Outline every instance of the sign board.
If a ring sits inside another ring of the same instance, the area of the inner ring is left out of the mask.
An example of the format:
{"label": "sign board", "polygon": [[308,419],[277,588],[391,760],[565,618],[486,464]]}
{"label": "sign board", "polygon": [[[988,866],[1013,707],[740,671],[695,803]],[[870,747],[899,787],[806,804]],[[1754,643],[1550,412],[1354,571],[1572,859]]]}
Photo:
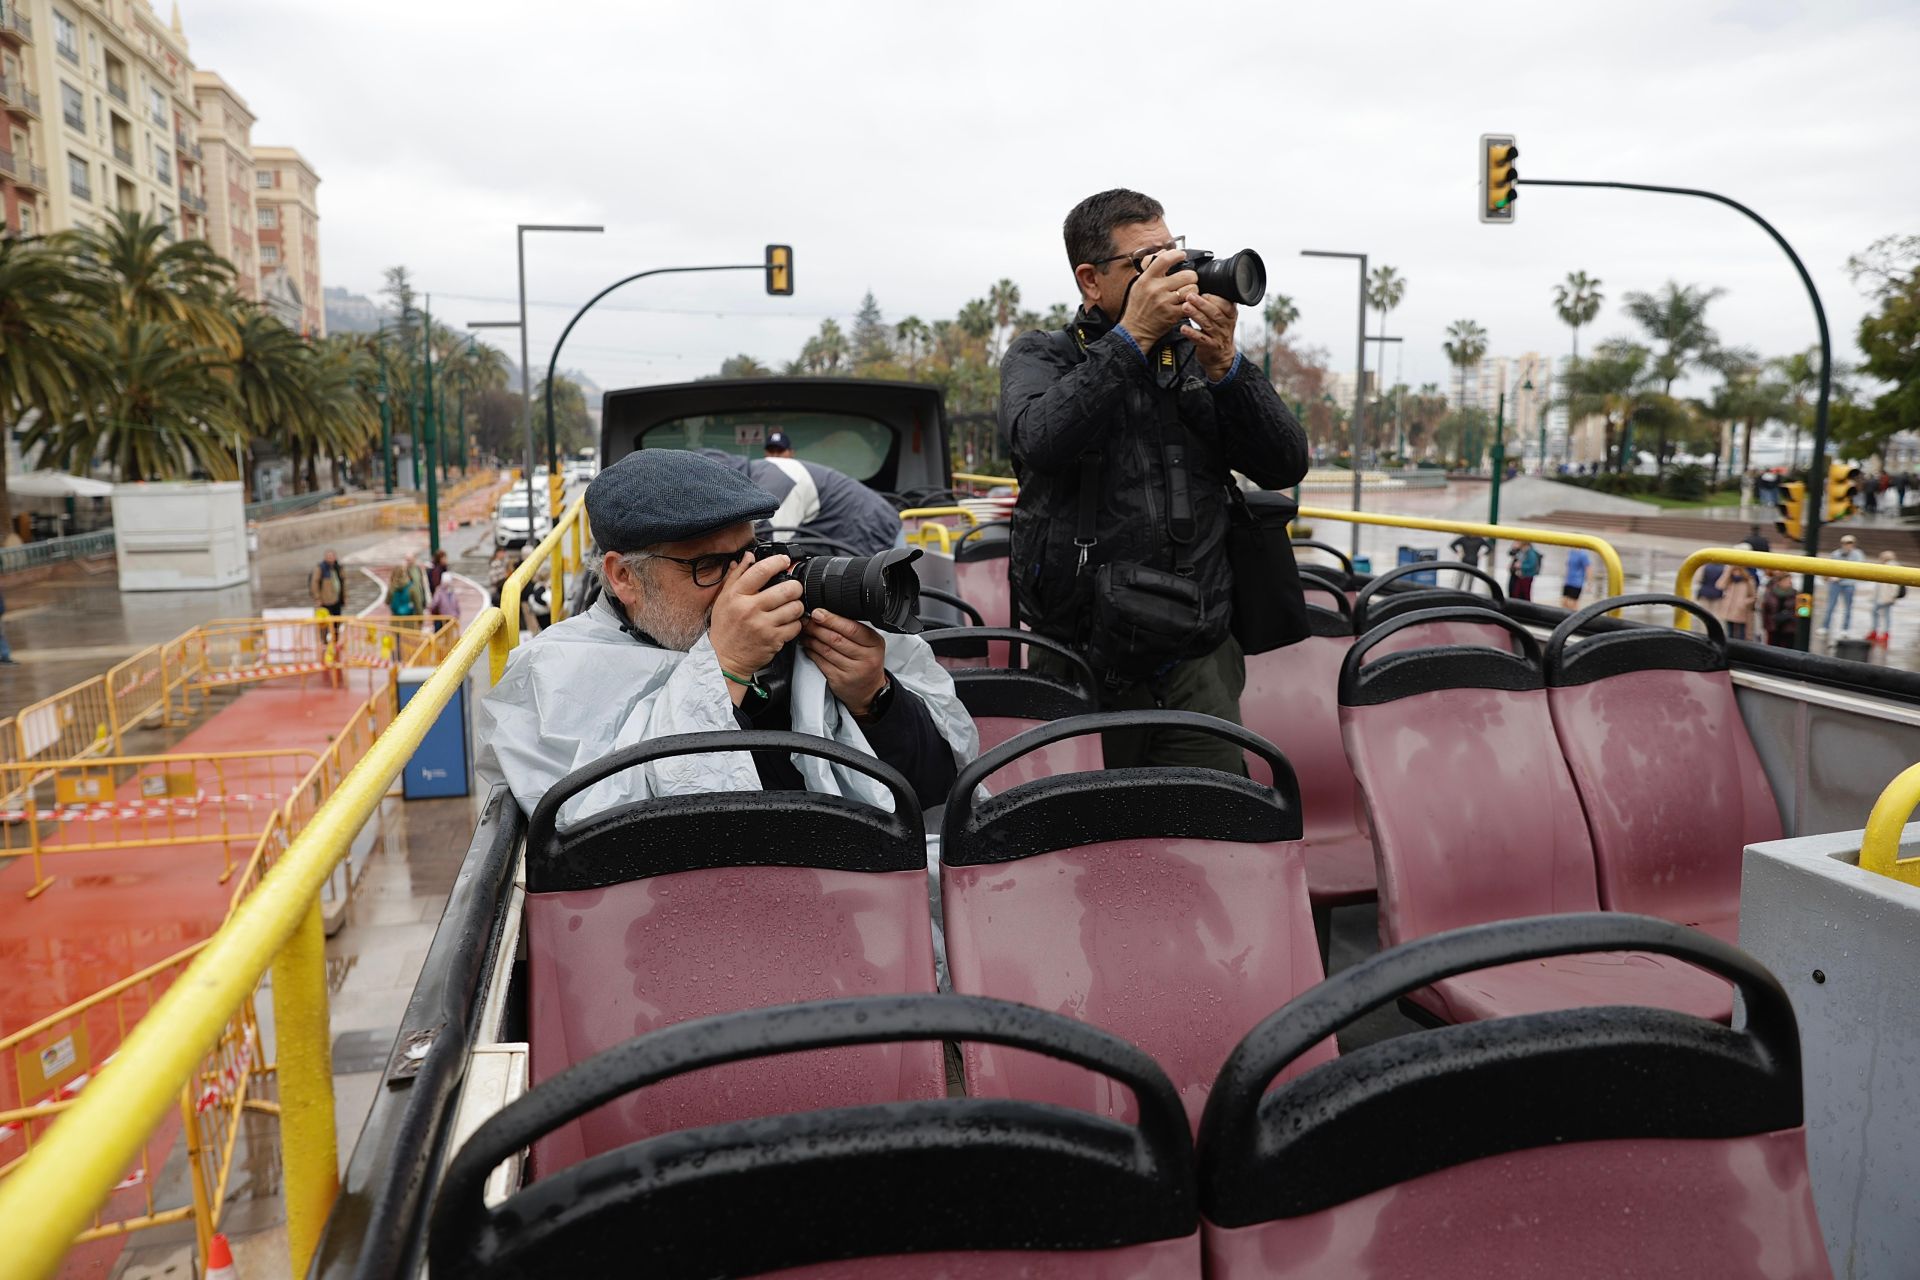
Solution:
{"label": "sign board", "polygon": [[751,423],[743,424],[736,423],[734,427],[734,442],[737,446],[748,447],[764,446],[766,432],[764,424]]}
{"label": "sign board", "polygon": [[86,1068],[89,1058],[87,1031],[84,1022],[76,1022],[62,1033],[36,1038],[38,1042],[23,1044],[16,1051],[16,1064],[22,1102],[39,1101],[82,1073]]}
{"label": "sign board", "polygon": [[108,778],[98,775],[69,776],[56,776],[55,783],[56,802],[62,806],[97,804],[112,799],[112,793]]}

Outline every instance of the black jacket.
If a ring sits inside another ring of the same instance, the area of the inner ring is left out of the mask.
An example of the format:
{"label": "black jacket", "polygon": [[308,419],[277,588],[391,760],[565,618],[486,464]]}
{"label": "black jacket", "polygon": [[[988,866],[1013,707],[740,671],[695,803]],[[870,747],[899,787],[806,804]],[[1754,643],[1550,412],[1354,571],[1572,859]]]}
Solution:
{"label": "black jacket", "polygon": [[[1225,641],[1231,615],[1231,575],[1225,549],[1229,469],[1240,471],[1268,490],[1295,485],[1309,465],[1304,431],[1259,369],[1242,355],[1219,385],[1209,385],[1186,338],[1171,345],[1178,377],[1150,376],[1146,358],[1128,336],[1084,309],[1065,333],[1027,332],[1013,342],[1002,359],[999,421],[1022,486],[1012,521],[1013,568],[1022,620],[1040,633],[1084,647],[1091,576],[1103,562],[1134,562],[1165,570],[1178,570],[1167,524],[1168,479],[1162,446],[1184,430],[1196,529],[1183,558],[1202,594],[1206,624],[1187,657],[1201,656]],[[1084,454],[1101,454],[1094,547],[1082,572],[1076,543]],[[1169,399],[1177,410],[1178,428],[1163,427]]]}

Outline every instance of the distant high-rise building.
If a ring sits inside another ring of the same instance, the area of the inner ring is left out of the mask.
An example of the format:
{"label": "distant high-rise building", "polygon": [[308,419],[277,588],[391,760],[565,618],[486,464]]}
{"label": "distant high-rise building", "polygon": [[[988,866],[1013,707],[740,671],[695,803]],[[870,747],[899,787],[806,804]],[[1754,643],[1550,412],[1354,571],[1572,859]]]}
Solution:
{"label": "distant high-rise building", "polygon": [[1554,381],[1551,362],[1538,353],[1530,352],[1516,357],[1489,357],[1480,364],[1480,398],[1476,403],[1491,416],[1499,411],[1501,394],[1504,390],[1506,436],[1510,458],[1536,457],[1539,450],[1539,429],[1551,403]]}
{"label": "distant high-rise building", "polygon": [[321,275],[317,189],[320,179],[299,152],[291,148],[261,146],[254,150],[256,236],[264,293],[270,303],[290,297],[298,312],[287,324],[310,338],[325,337],[325,309]]}

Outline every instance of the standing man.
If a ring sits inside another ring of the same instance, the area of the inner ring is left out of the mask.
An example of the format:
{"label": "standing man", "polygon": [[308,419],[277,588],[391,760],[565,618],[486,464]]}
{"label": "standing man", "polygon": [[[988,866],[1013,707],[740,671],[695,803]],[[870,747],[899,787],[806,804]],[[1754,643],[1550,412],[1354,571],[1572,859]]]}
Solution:
{"label": "standing man", "polygon": [[[1103,684],[1102,706],[1108,710],[1185,709],[1239,722],[1245,657],[1230,633],[1232,578],[1226,550],[1229,470],[1238,470],[1269,490],[1294,485],[1308,470],[1305,434],[1265,377],[1234,348],[1236,305],[1202,293],[1158,200],[1117,188],[1088,197],[1067,214],[1063,239],[1082,305],[1065,331],[1024,333],[1003,356],[998,420],[1022,485],[1012,520],[1012,562],[1019,609],[1032,629],[1083,650]],[[1244,773],[1241,750],[1211,736],[1185,732],[1124,731],[1103,737],[1108,768],[1153,764],[1204,766]]]}
{"label": "standing man", "polygon": [[[1494,545],[1492,541],[1477,535],[1464,534],[1453,539],[1449,546],[1458,561],[1475,568],[1479,568],[1482,555],[1490,552]],[[1458,585],[1463,589],[1470,589],[1470,584],[1473,580],[1469,574],[1455,572],[1459,580]]]}
{"label": "standing man", "polygon": [[765,456],[770,459],[794,458],[794,451],[790,438],[784,431],[774,430],[766,438],[763,448]]}
{"label": "standing man", "polygon": [[[1854,601],[1855,583],[1851,579],[1837,578],[1830,582],[1827,604],[1822,626],[1822,632],[1831,635],[1834,608],[1844,599],[1845,605],[1843,614],[1842,633],[1850,630],[1852,605]],[[1832,554],[1831,558],[1864,563],[1866,556],[1858,549],[1856,537],[1849,534],[1841,537],[1838,549]]]}
{"label": "standing man", "polygon": [[317,610],[322,610],[336,620],[345,609],[345,576],[335,551],[329,548],[310,574],[309,583],[310,595]]}
{"label": "standing man", "polygon": [[1568,552],[1562,591],[1562,607],[1570,612],[1576,610],[1593,562],[1592,554],[1583,548],[1575,547]]}

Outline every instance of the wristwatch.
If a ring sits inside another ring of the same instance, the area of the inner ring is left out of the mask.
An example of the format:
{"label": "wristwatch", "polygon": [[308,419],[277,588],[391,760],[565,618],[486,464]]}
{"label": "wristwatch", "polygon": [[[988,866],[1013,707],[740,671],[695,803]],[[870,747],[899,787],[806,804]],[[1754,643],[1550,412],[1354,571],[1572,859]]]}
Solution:
{"label": "wristwatch", "polygon": [[891,705],[894,693],[894,687],[890,674],[883,674],[883,684],[873,697],[864,711],[855,713],[856,721],[870,721],[883,715]]}

